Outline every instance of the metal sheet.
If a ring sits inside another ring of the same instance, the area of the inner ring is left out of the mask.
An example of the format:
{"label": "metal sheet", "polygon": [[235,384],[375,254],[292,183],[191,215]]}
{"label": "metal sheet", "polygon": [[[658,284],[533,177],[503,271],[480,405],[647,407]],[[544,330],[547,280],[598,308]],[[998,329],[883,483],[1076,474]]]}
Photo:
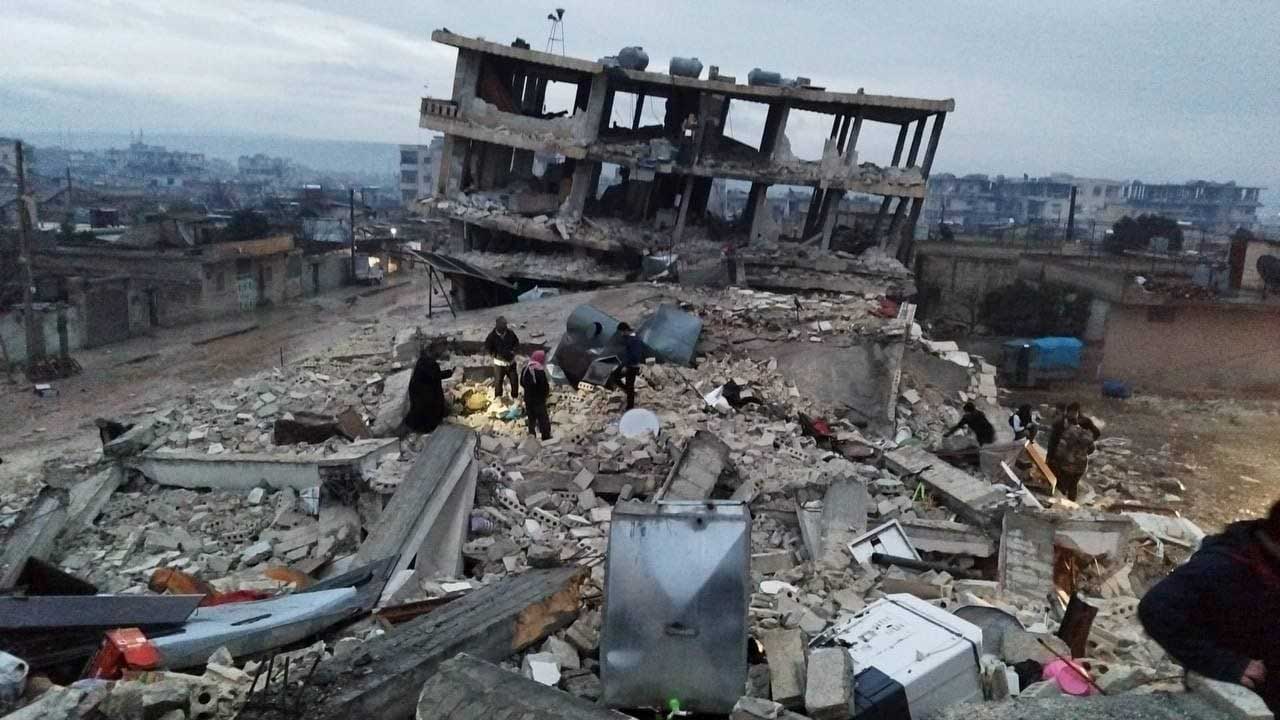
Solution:
{"label": "metal sheet", "polygon": [[78,596],[50,596],[0,597],[0,630],[141,627],[181,624],[194,612],[202,599],[203,595],[171,595],[157,596],[135,595],[82,595]]}
{"label": "metal sheet", "polygon": [[876,553],[897,557],[917,560],[921,559],[906,533],[897,520],[893,520],[867,532],[850,542],[849,549],[854,561],[863,565],[870,564],[872,555]]}
{"label": "metal sheet", "polygon": [[360,610],[360,596],[353,587],[292,595],[265,600],[200,608],[177,633],[151,639],[161,657],[161,667],[175,669],[204,664],[210,655],[221,646],[226,646],[234,658],[287,645],[307,638],[351,616]]}
{"label": "metal sheet", "polygon": [[750,513],[741,502],[703,502],[623,503],[614,508],[607,561],[604,615],[600,656],[604,703],[617,708],[665,707],[668,698],[679,698],[683,709],[699,712],[728,714],[742,694],[747,675],[747,614],[750,595]]}
{"label": "metal sheet", "polygon": [[664,304],[659,306],[655,314],[649,318],[642,324],[637,333],[644,344],[657,358],[663,361],[687,366],[691,365],[702,327],[702,322],[698,317],[679,309],[676,305]]}

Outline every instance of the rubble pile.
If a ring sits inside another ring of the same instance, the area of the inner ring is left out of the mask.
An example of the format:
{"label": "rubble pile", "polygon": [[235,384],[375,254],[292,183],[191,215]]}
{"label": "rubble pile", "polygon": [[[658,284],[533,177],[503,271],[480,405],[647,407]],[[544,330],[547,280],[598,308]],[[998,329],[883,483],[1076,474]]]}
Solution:
{"label": "rubble pile", "polygon": [[[321,717],[404,712],[420,699],[507,669],[514,686],[502,691],[536,704],[605,700],[611,687],[602,639],[610,608],[608,566],[624,521],[683,500],[692,514],[734,501],[746,541],[740,557],[722,566],[728,583],[671,575],[656,586],[748,589],[736,620],[731,605],[704,603],[752,638],[747,687],[730,717],[848,718],[869,666],[859,625],[909,605],[938,617],[908,631],[926,633],[954,624],[981,653],[961,653],[959,673],[973,682],[963,702],[1075,693],[1075,686],[1050,675],[1055,662],[1075,662],[1110,694],[1168,689],[1178,669],[1136,623],[1136,597],[1152,566],[1168,562],[1161,539],[1197,529],[1106,511],[1121,491],[1099,479],[1098,502],[1068,503],[1035,486],[1023,446],[1005,441],[1008,474],[978,465],[978,448],[941,439],[969,400],[1000,413],[994,366],[951,345],[925,339],[911,312],[880,296],[848,293],[806,297],[732,290],[688,293],[681,307],[704,323],[691,368],[648,360],[637,378],[637,405],[656,416],[657,431],[624,427],[622,393],[585,382],[553,389],[549,402],[554,437],[542,441],[527,432],[521,403],[493,396],[488,359],[463,342],[445,362],[450,421],[430,434],[370,440],[382,430],[401,435],[408,364],[426,339],[396,337],[383,352],[316,358],[151,409],[121,436],[103,441],[107,462],[123,463],[123,479],[100,472],[71,489],[62,519],[59,493],[47,487],[13,523],[10,546],[119,598],[158,599],[205,596],[188,625],[230,640],[198,675],[164,657],[194,657],[192,648],[137,619],[160,660],[108,659],[121,638],[109,634],[91,666],[105,669],[88,679],[52,686],[38,673],[27,687],[28,716],[232,717],[251,704],[252,691],[314,701]],[[920,352],[960,373],[962,390],[945,390],[901,368],[898,390],[883,393],[889,433],[851,416],[836,394],[806,395],[771,353],[797,348],[848,349],[869,342]],[[23,645],[40,673],[58,674],[44,647]],[[1099,451],[1107,466],[1125,467],[1123,442],[1110,442]],[[286,658],[310,672],[255,678]],[[1072,620],[1081,602],[1097,612],[1080,635]],[[44,550],[45,526],[76,517]],[[291,633],[252,625],[291,617]],[[61,618],[44,631],[56,635],[75,621]],[[164,462],[194,464],[163,477]],[[677,622],[667,635],[697,638]],[[11,621],[0,595],[0,630]]]}

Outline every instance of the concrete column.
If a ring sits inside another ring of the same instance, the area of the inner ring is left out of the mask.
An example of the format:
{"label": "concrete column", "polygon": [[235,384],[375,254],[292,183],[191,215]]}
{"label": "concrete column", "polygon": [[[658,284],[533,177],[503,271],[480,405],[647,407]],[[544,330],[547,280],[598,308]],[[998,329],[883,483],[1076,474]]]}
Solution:
{"label": "concrete column", "polygon": [[785,128],[789,113],[789,106],[782,104],[773,104],[769,106],[761,141],[760,152],[766,158],[771,159],[779,138],[785,133]]}
{"label": "concrete column", "polygon": [[[942,131],[946,113],[936,113],[934,117],[929,140],[922,163],[921,170],[922,179],[927,183]],[[908,230],[913,242],[915,230],[924,201],[920,199],[913,199],[907,223]],[[912,243],[908,242],[901,251],[909,256]],[[921,120],[921,130],[924,124]],[[919,137],[919,129],[916,136]]]}
{"label": "concrete column", "polygon": [[748,243],[755,238],[757,234],[772,219],[768,217],[767,196],[768,183],[753,183],[749,194],[747,208],[750,215],[750,227],[748,237]]}
{"label": "concrete column", "polygon": [[465,114],[470,101],[476,97],[482,57],[479,53],[464,49],[459,49],[456,63],[452,99],[459,104],[461,114]]}
{"label": "concrete column", "polygon": [[583,159],[576,161],[575,168],[572,178],[569,196],[562,207],[562,212],[567,212],[570,217],[582,217],[587,198],[594,195],[592,179],[597,176],[600,163]]}
{"label": "concrete column", "polygon": [[915,163],[923,135],[926,118],[922,118],[916,122],[916,126],[906,164],[907,167],[912,167]]}
{"label": "concrete column", "polygon": [[460,192],[461,188],[469,142],[467,138],[445,134],[443,143],[439,171],[437,172],[435,194],[436,198],[446,197]]}
{"label": "concrete column", "polygon": [[638,129],[642,116],[643,109],[646,97],[642,92],[637,95],[632,124],[632,129]]}
{"label": "concrete column", "polygon": [[896,143],[895,148],[890,166],[897,167],[901,158],[907,132],[908,123],[900,126],[900,131]]}
{"label": "concrete column", "polygon": [[692,175],[686,175],[681,193],[680,206],[678,212],[676,224],[672,236],[673,244],[679,242],[681,238],[685,227],[690,206],[693,200],[693,190],[696,177]]}
{"label": "concrete column", "polygon": [[588,137],[578,139],[588,142],[594,142],[598,136],[608,97],[607,81],[604,74],[600,73],[592,77],[590,84],[590,89],[586,107],[587,118],[586,123]]}

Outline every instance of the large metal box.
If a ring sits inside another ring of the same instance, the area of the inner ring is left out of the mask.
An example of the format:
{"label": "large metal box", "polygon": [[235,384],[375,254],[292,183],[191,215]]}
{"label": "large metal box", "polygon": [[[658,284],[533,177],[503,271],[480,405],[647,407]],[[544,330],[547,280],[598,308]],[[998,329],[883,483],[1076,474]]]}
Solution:
{"label": "large metal box", "polygon": [[750,513],[743,503],[711,501],[694,502],[676,501],[657,503],[620,503],[613,511],[606,570],[604,615],[601,642],[601,673],[604,703],[617,708],[665,707],[670,698],[678,699],[684,710],[728,714],[744,692],[747,675],[748,608],[750,597]]}

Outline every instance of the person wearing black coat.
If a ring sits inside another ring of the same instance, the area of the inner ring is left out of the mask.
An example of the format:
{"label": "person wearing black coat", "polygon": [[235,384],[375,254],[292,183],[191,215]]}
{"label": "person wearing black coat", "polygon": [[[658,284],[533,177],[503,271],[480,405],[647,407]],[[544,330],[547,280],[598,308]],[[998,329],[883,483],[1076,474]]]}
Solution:
{"label": "person wearing black coat", "polygon": [[403,424],[413,432],[428,433],[435,429],[443,420],[448,411],[442,384],[443,374],[439,364],[428,350],[424,349],[420,354],[411,374],[408,391],[409,409]]}
{"label": "person wearing black coat", "polygon": [[551,439],[550,423],[547,406],[550,388],[545,366],[545,351],[537,350],[532,353],[529,362],[521,373],[520,384],[524,391],[526,417],[529,435],[540,433],[543,440]]}
{"label": "person wearing black coat", "polygon": [[1280,588],[1280,502],[1276,502],[1265,519],[1232,523],[1220,534],[1203,539],[1200,549],[1183,565],[1152,587],[1139,603],[1138,616],[1145,630],[1162,648],[1187,669],[1213,679],[1242,685],[1257,692],[1273,712],[1280,711]]}
{"label": "person wearing black coat", "polygon": [[520,342],[514,331],[510,330],[504,317],[500,316],[495,319],[495,326],[485,340],[485,346],[493,364],[494,392],[495,399],[503,396],[504,380],[508,381],[511,389],[511,399],[518,399],[519,393],[515,356]]}
{"label": "person wearing black coat", "polygon": [[619,323],[617,330],[623,337],[622,372],[622,382],[626,398],[626,410],[633,409],[635,401],[635,380],[639,372],[640,367],[643,362],[644,348],[643,343],[628,323]]}

